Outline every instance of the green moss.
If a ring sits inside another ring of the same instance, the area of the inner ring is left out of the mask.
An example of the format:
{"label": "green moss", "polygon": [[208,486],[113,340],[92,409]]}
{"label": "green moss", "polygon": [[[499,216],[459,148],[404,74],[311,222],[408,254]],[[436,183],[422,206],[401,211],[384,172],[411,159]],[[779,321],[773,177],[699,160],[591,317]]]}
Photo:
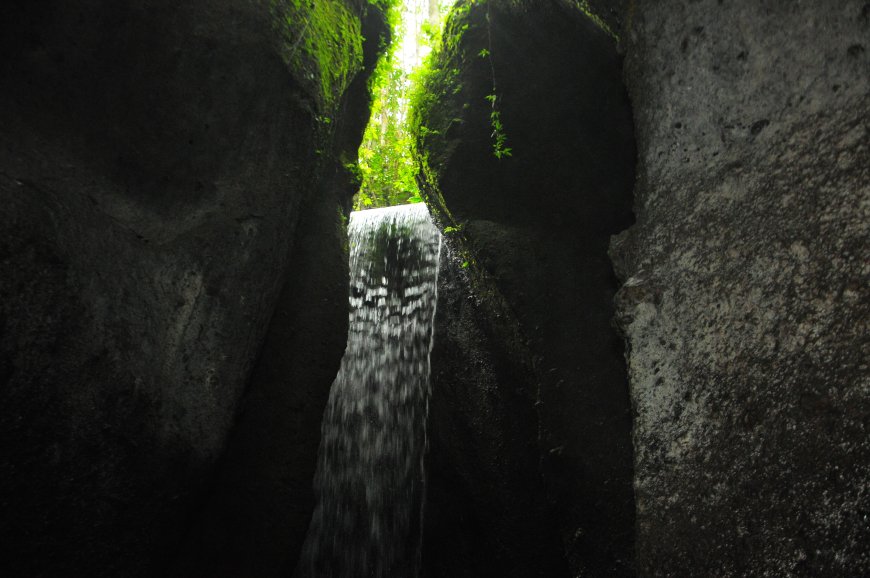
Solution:
{"label": "green moss", "polygon": [[593,11],[587,0],[573,0],[573,2],[579,10],[600,28],[613,38],[618,41],[619,39],[618,35],[608,26],[606,22]]}
{"label": "green moss", "polygon": [[[300,83],[307,88],[317,101],[320,112],[326,118],[333,113],[336,104],[362,66],[362,42],[359,13],[353,12],[344,0],[271,0],[273,22],[283,38],[281,55],[285,62],[295,73]],[[359,10],[365,9],[365,5],[360,5]]]}
{"label": "green moss", "polygon": [[[380,207],[421,201],[416,177],[417,169],[412,153],[413,145],[409,122],[408,90],[417,80],[418,74],[402,70],[395,53],[406,31],[401,16],[400,1],[394,1],[390,5],[388,14],[392,32],[392,42],[390,48],[380,61],[370,80],[369,88],[373,98],[373,107],[362,145],[359,150],[359,163],[363,181],[354,205],[357,210],[372,207]],[[440,38],[440,22],[424,22],[416,37],[423,39],[425,44],[434,45]]]}
{"label": "green moss", "polygon": [[[441,39],[416,75],[410,100],[409,129],[412,139],[413,154],[417,167],[417,177],[422,197],[441,226],[460,230],[462,225],[454,220],[445,203],[438,186],[440,178],[439,170],[445,165],[455,144],[446,137],[453,123],[463,123],[464,107],[458,104],[463,100],[462,72],[466,66],[467,55],[462,42],[473,23],[473,9],[482,6],[482,2],[460,0],[449,13]],[[473,58],[479,58],[477,50],[473,52]],[[463,111],[457,117],[457,110]]]}

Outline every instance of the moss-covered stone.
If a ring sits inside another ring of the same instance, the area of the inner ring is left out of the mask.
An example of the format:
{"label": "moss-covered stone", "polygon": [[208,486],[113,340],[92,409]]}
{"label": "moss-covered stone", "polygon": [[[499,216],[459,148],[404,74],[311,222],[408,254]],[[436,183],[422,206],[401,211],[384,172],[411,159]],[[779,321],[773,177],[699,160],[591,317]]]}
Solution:
{"label": "moss-covered stone", "polygon": [[[467,2],[458,4],[416,99],[415,126],[422,192],[442,227],[457,260],[450,275],[466,284],[469,295],[464,302],[448,287],[441,291],[449,300],[439,315],[433,352],[432,471],[424,563],[431,576],[522,576],[631,575],[632,569],[633,512],[629,404],[619,337],[611,326],[612,300],[616,287],[607,253],[608,237],[629,224],[634,155],[631,115],[621,78],[615,40],[584,12],[578,2],[540,1]],[[473,487],[477,478],[496,488],[488,495]],[[473,538],[478,548],[465,549],[460,541]],[[451,562],[453,551],[462,553],[462,562]]]}
{"label": "moss-covered stone", "polygon": [[345,91],[362,65],[362,38],[360,24],[360,14],[368,5],[362,0],[357,0],[349,3],[343,0],[272,0],[272,19],[280,41],[280,55],[289,68],[296,71],[301,83],[309,87],[312,94],[316,94],[320,111],[327,119],[337,101]]}

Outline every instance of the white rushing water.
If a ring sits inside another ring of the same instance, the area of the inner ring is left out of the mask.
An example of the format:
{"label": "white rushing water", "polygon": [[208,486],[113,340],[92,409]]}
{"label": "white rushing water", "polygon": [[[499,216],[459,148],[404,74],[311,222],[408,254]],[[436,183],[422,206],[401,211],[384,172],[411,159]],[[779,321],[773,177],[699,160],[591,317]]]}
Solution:
{"label": "white rushing water", "polygon": [[350,326],[346,350],[323,418],[321,444],[314,484],[317,503],[297,570],[298,578],[410,578],[418,575],[424,487],[423,461],[426,445],[426,420],[428,412],[430,359],[441,238],[423,203],[354,212],[350,219]]}

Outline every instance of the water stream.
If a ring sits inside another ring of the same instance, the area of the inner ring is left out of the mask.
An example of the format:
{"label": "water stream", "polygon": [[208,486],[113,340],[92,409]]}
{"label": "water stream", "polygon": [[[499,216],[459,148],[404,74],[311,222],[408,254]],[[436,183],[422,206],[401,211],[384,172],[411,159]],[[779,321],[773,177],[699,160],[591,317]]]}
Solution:
{"label": "water stream", "polygon": [[432,337],[441,238],[423,203],[355,212],[350,217],[350,324],[347,347],[323,418],[321,444],[314,484],[317,502],[296,574],[298,578],[412,578],[419,573],[424,478],[423,459],[425,453]]}

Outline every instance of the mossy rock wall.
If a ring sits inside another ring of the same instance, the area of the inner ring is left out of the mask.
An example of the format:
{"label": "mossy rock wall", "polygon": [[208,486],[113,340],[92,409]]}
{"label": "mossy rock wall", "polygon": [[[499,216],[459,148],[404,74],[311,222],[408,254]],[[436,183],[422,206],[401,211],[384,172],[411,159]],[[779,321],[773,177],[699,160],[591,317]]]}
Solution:
{"label": "mossy rock wall", "polygon": [[[430,424],[432,477],[423,562],[433,576],[534,576],[631,575],[633,560],[634,507],[632,489],[631,417],[621,341],[611,323],[616,282],[607,253],[609,237],[631,224],[631,193],[635,158],[631,112],[623,84],[615,39],[589,18],[574,2],[543,1],[462,3],[447,29],[442,50],[417,102],[416,119],[424,194],[446,231],[457,258],[458,275],[468,280],[466,299],[440,307],[433,354],[433,397]],[[494,155],[491,98],[494,94],[511,156]],[[478,552],[464,550],[459,535],[472,536],[481,546]],[[484,335],[486,346],[474,344],[475,335]],[[468,363],[454,361],[460,351]],[[461,552],[465,563],[452,562]]]}
{"label": "mossy rock wall", "polygon": [[[318,425],[301,419],[308,411],[319,416],[345,341],[346,267],[343,262],[342,220],[353,194],[336,159],[355,153],[367,112],[363,62],[371,63],[383,27],[376,26],[364,47],[362,30],[378,11],[362,1],[293,2],[212,0],[191,2],[82,0],[38,2],[12,1],[0,6],[0,219],[0,446],[0,573],[10,577],[53,575],[124,576],[166,575],[171,551],[206,512],[216,512],[221,524],[233,523],[233,504],[203,500],[202,492],[224,450],[254,367],[271,361],[256,361],[270,326],[286,322],[326,344],[309,357],[290,362],[274,391],[276,409],[294,406],[286,421],[301,424],[300,443],[289,443],[292,475],[311,478]],[[291,526],[307,525],[306,501],[285,505],[299,483],[277,501]],[[249,452],[273,460],[262,440],[291,435],[266,423],[261,438],[248,438]],[[269,379],[261,368],[248,396],[261,395]],[[313,246],[322,257],[323,271],[304,263]],[[334,30],[319,17],[324,10],[336,17]],[[288,402],[291,395],[302,396],[309,405]],[[266,476],[259,463],[250,477]],[[279,303],[284,317],[272,318]]]}

